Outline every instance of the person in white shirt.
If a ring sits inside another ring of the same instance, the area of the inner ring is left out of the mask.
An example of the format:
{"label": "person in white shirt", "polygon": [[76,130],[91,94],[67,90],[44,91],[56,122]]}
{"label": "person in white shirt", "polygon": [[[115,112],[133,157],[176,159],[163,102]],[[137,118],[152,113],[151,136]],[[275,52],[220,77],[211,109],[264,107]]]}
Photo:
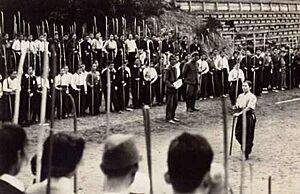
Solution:
{"label": "person in white shirt", "polygon": [[12,50],[14,51],[16,59],[15,63],[16,67],[19,63],[20,59],[22,53],[26,53],[27,52],[26,48],[26,44],[24,38],[25,37],[21,34],[18,34],[17,39],[15,39],[12,45]]}
{"label": "person in white shirt", "polygon": [[235,135],[237,140],[240,144],[242,147],[243,141],[243,114],[245,114],[246,118],[246,139],[244,151],[245,151],[245,155],[246,161],[249,157],[249,155],[252,151],[254,136],[256,120],[256,117],[254,111],[256,107],[257,102],[257,98],[256,97],[251,91],[252,86],[252,82],[247,80],[243,82],[242,89],[243,87],[243,93],[239,95],[235,106],[236,112],[233,116],[237,118]]}
{"label": "person in white shirt", "polygon": [[129,34],[128,38],[125,42],[126,53],[128,57],[128,67],[131,69],[134,64],[138,48],[137,50],[137,47],[136,42],[133,38],[133,35],[131,34]]}
{"label": "person in white shirt", "polygon": [[65,74],[65,69],[63,68],[61,68],[60,73],[55,78],[56,100],[57,99],[56,103],[57,111],[57,118],[59,118],[59,119],[68,117],[69,104],[68,103],[68,88],[70,81],[68,75]]}
{"label": "person in white shirt", "polygon": [[233,69],[229,72],[228,80],[230,83],[230,85],[229,94],[232,106],[233,106],[236,104],[236,100],[240,93],[241,95],[242,91],[242,83],[243,83],[245,79],[244,72],[240,69],[240,65],[238,62]]}
{"label": "person in white shirt", "polygon": [[102,33],[98,32],[95,37],[92,41],[92,48],[94,55],[94,59],[96,59],[100,64],[100,68],[102,68],[102,57],[103,41],[101,35],[101,34]]}
{"label": "person in white shirt", "polygon": [[150,62],[150,64],[148,63],[146,63],[146,67],[143,69],[144,83],[144,104],[151,106],[152,106],[153,102],[154,95],[155,89],[154,84],[156,81],[158,77],[158,75],[156,69],[152,66],[154,66],[153,62]]}
{"label": "person in white shirt", "polygon": [[9,77],[3,80],[3,113],[5,113],[3,116],[3,120],[6,121],[11,121],[13,117],[15,97],[15,93],[19,86],[18,87],[17,71],[12,71]]}
{"label": "person in white shirt", "polygon": [[81,67],[77,69],[76,73],[73,74],[73,78],[72,83],[71,85],[73,90],[72,95],[74,97],[75,105],[76,103],[76,108],[77,116],[84,116],[85,109],[86,103],[87,86],[86,81],[86,76],[82,73],[82,69]]}
{"label": "person in white shirt", "polygon": [[[50,144],[50,136],[45,140],[43,147],[42,161],[41,182],[28,187],[26,191],[27,194],[46,194],[48,180],[51,179],[50,190],[51,194],[74,194],[73,188],[73,177],[81,161],[83,153],[85,147],[85,143],[84,139],[80,136],[76,134],[68,134],[61,132],[52,135],[52,144]],[[51,145],[53,150],[51,157],[52,164],[51,169],[51,177],[49,177],[49,165],[48,167],[50,154],[49,149]]]}
{"label": "person in white shirt", "polygon": [[209,71],[209,66],[206,60],[207,60],[207,56],[206,54],[202,54],[201,59],[197,61],[197,62],[199,66],[199,95],[201,99],[206,99],[208,96],[208,87],[207,89],[208,78],[207,74]]}
{"label": "person in white shirt", "polygon": [[216,68],[218,72],[219,76],[219,81],[221,84],[221,89],[220,91],[223,96],[226,96],[228,93],[228,77],[229,69],[228,58],[225,52],[223,51],[221,51],[220,56],[221,57],[219,62]]}
{"label": "person in white shirt", "polygon": [[117,51],[117,44],[115,40],[114,39],[114,35],[111,34],[109,38],[110,39],[106,41],[103,47],[104,52],[106,53],[107,57],[106,57],[108,61],[114,61],[115,57],[116,59]]}
{"label": "person in white shirt", "polygon": [[14,124],[5,123],[0,126],[0,184],[0,194],[24,194],[25,188],[24,184],[19,180],[16,177],[20,171],[23,164],[26,160],[26,156],[25,149],[27,142],[27,138],[25,130],[19,126]]}

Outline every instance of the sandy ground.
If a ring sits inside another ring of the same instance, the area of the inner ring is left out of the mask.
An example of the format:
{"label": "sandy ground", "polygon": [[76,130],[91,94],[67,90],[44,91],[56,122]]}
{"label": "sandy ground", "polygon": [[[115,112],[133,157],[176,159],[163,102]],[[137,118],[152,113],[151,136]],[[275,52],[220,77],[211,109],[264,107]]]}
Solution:
{"label": "sandy ground", "polygon": [[[300,101],[275,106],[275,102],[300,97],[300,89],[276,93],[264,94],[263,98],[259,98],[256,112],[257,120],[253,152],[246,163],[245,184],[245,193],[250,193],[252,188],[254,194],[267,193],[268,185],[268,177],[272,175],[272,193],[296,194],[300,192],[300,146]],[[152,148],[154,193],[171,193],[171,187],[164,182],[163,176],[166,171],[166,159],[168,147],[171,139],[185,131],[201,134],[206,137],[213,147],[215,155],[214,162],[223,163],[223,129],[221,101],[218,99],[204,101],[198,101],[197,104],[201,111],[194,113],[185,113],[185,103],[180,103],[177,109],[177,117],[182,121],[178,124],[172,125],[165,122],[165,107],[153,107],[150,111],[152,135]],[[102,142],[106,134],[106,117],[103,113],[101,116],[81,118],[78,121],[78,131],[87,139],[86,149],[84,154],[83,161],[79,168],[79,193],[92,194],[101,193],[103,181],[103,175],[100,170],[99,166],[103,149]],[[143,159],[140,165],[140,171],[147,174],[146,152],[145,145],[142,110],[136,110],[133,112],[127,112],[123,114],[111,114],[111,129],[112,133],[131,133],[136,135],[136,140]],[[241,154],[238,143],[234,140],[233,154],[229,158],[229,181],[234,193],[239,193],[241,165]],[[28,158],[32,156],[36,149],[37,133],[40,126],[33,126],[26,129],[29,137]],[[55,122],[55,131],[73,131],[73,122],[71,119]],[[30,185],[33,177],[30,173],[29,162],[19,175],[26,185]],[[229,100],[227,98],[228,122],[228,135],[231,131],[232,119]],[[253,172],[253,185],[250,184],[250,166],[252,166]]]}

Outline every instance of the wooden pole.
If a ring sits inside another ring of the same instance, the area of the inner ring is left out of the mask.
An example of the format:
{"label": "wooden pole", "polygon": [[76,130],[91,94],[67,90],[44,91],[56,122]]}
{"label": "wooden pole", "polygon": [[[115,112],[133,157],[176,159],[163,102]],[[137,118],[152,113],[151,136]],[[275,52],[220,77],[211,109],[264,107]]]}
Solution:
{"label": "wooden pole", "polygon": [[137,32],[137,21],[135,16],[134,20],[134,24],[133,29],[134,34],[138,33]]}
{"label": "wooden pole", "polygon": [[98,32],[97,23],[97,19],[95,15],[94,17],[94,24],[96,34]]}
{"label": "wooden pole", "polygon": [[111,76],[110,71],[108,65],[107,68],[107,108],[106,121],[107,123],[106,136],[107,138],[110,134],[110,115],[111,99]]}
{"label": "wooden pole", "polygon": [[18,32],[21,32],[21,16],[20,11],[17,12],[18,18]]}
{"label": "wooden pole", "polygon": [[4,15],[2,10],[1,13],[1,29],[3,34],[5,32],[4,21]]}
{"label": "wooden pole", "polygon": [[19,117],[20,101],[21,82],[23,72],[23,68],[26,56],[26,52],[25,52],[21,54],[21,56],[18,67],[17,76],[17,87],[15,97],[15,102],[13,121],[14,124],[18,124]]}
{"label": "wooden pole", "polygon": [[241,168],[241,173],[240,190],[240,194],[243,194],[244,192],[245,176],[245,163],[246,145],[247,129],[246,117],[246,113],[247,112],[243,111],[242,116],[242,145]]}
{"label": "wooden pole", "polygon": [[[40,121],[41,129],[39,130],[37,148],[37,153],[36,172],[37,170],[36,177],[36,181],[37,183],[40,182],[41,174],[41,170],[42,166],[41,162],[43,149],[43,140],[45,135],[45,131],[44,127],[45,125],[45,121],[47,98],[47,93],[46,80],[48,79],[49,63],[48,55],[45,51],[44,53],[44,62],[42,78],[41,83],[43,83],[45,84],[42,84],[42,91],[41,104]],[[46,42],[45,41],[44,46],[46,46]]]}
{"label": "wooden pole", "polygon": [[106,15],[105,18],[105,39],[108,40],[108,19]]}
{"label": "wooden pole", "polygon": [[145,135],[146,143],[147,157],[148,171],[150,183],[150,194],[153,194],[153,186],[152,171],[152,167],[151,150],[151,133],[150,120],[150,116],[149,112],[150,108],[149,106],[144,106],[143,111],[144,123]]}
{"label": "wooden pole", "polygon": [[223,124],[223,141],[224,159],[225,177],[224,188],[225,186],[225,194],[229,193],[228,192],[228,179],[229,175],[228,170],[228,141],[227,124],[227,117],[226,102],[226,98],[224,97],[221,98],[222,102],[222,106]]}

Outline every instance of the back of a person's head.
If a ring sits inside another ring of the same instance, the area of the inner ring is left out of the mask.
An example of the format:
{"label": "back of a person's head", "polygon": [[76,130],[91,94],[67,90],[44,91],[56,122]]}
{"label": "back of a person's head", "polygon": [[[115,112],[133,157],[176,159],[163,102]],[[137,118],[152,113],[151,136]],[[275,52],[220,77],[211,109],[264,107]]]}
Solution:
{"label": "back of a person's head", "polygon": [[14,172],[11,172],[12,168],[20,161],[18,160],[25,158],[25,153],[24,149],[27,142],[27,139],[26,134],[23,128],[17,125],[8,123],[3,123],[5,124],[0,124],[0,176],[5,173],[14,175],[18,173],[19,169],[14,169]]}
{"label": "back of a person's head", "polygon": [[[48,174],[49,155],[50,151],[50,146],[52,146],[52,156],[51,177],[57,178],[71,175],[72,172],[74,172],[82,157],[85,144],[85,140],[80,136],[75,134],[57,133],[50,138],[50,135],[46,140],[43,147],[42,164],[42,180],[46,179]],[[52,137],[52,144],[51,142]]]}
{"label": "back of a person's head", "polygon": [[181,192],[183,193],[188,192],[192,192],[200,186],[204,177],[210,169],[213,158],[213,152],[211,147],[205,138],[199,135],[195,135],[187,133],[184,133],[172,140],[172,141],[169,147],[168,154],[168,160],[167,158],[168,168],[169,180],[172,185],[173,189],[177,192]]}
{"label": "back of a person's head", "polygon": [[125,176],[129,173],[133,171],[134,175],[138,167],[139,157],[139,153],[134,140],[134,137],[130,135],[114,134],[107,138],[105,143],[101,166],[102,172],[109,178],[116,178]]}

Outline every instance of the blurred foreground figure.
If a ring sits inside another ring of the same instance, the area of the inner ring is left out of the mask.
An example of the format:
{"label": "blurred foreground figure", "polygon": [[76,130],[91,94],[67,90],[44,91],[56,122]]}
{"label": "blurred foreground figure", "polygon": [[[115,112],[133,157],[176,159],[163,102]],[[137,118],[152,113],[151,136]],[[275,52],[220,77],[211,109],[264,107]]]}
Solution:
{"label": "blurred foreground figure", "polygon": [[27,142],[26,134],[23,128],[17,125],[9,124],[2,124],[0,127],[0,194],[23,194],[25,190],[23,183],[18,180],[15,176],[18,174],[25,159],[25,153],[24,149]]}
{"label": "blurred foreground figure", "polygon": [[221,166],[216,164],[212,164],[213,158],[213,151],[206,139],[199,135],[195,135],[187,133],[184,133],[172,140],[172,141],[169,147],[167,163],[168,163],[168,171],[165,175],[166,182],[171,184],[173,188],[173,194],[220,194],[224,193],[224,168]]}
{"label": "blurred foreground figure", "polygon": [[150,190],[149,179],[142,174],[138,172],[140,156],[134,140],[133,136],[127,135],[116,134],[109,137],[106,141],[101,165],[100,164],[101,169],[105,176],[104,190],[104,194],[148,194]]}
{"label": "blurred foreground figure", "polygon": [[49,165],[48,164],[49,158],[49,154],[50,146],[52,146],[53,151],[52,155],[51,178],[51,183],[50,188],[51,194],[73,194],[73,180],[72,178],[82,158],[83,152],[85,146],[85,142],[83,138],[74,134],[58,133],[52,136],[52,145],[50,145],[50,135],[46,140],[43,146],[42,163],[41,180],[42,182],[33,185],[28,188],[26,192],[28,194],[46,194],[47,182]]}

